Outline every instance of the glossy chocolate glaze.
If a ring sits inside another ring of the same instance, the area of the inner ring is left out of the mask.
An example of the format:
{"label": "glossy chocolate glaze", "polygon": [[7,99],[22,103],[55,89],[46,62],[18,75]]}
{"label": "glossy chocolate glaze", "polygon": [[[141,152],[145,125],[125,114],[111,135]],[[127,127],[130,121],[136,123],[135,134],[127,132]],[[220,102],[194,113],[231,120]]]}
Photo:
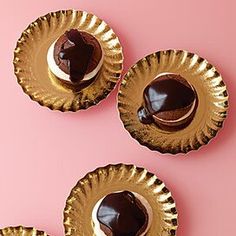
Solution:
{"label": "glossy chocolate glaze", "polygon": [[184,78],[179,75],[171,74],[167,74],[159,77],[150,83],[145,89],[143,94],[144,102],[143,106],[138,110],[138,116],[141,122],[147,124],[153,123],[155,118],[160,118],[166,121],[178,119],[182,117],[187,114],[190,110],[193,103],[196,99],[196,94],[194,90],[187,82]]}
{"label": "glossy chocolate glaze", "polygon": [[106,235],[117,236],[138,236],[142,234],[146,230],[148,223],[148,215],[147,211],[140,201],[134,196],[134,194],[128,191],[122,191],[124,192],[113,193],[106,196],[102,201],[98,209],[97,214],[97,218],[100,223],[101,228]]}
{"label": "glossy chocolate glaze", "polygon": [[96,38],[89,34],[85,32],[81,32],[75,29],[70,29],[72,30],[66,32],[59,38],[55,44],[54,51],[54,60],[61,70],[70,75],[70,80],[74,83],[78,83],[84,78],[85,74],[89,73],[95,69],[99,63],[102,57],[102,50],[100,45]]}

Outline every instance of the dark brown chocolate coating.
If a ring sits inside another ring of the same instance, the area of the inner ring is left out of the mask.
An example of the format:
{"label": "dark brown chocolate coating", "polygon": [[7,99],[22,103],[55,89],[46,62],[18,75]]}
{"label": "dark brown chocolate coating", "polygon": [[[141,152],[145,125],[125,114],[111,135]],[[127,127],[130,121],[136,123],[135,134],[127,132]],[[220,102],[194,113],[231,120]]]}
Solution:
{"label": "dark brown chocolate coating", "polygon": [[105,197],[102,201],[98,209],[97,214],[97,218],[100,223],[101,228],[104,233],[108,236],[138,236],[142,234],[146,230],[148,223],[149,217],[148,219],[148,214],[146,208],[142,204],[134,195],[134,194],[128,191],[119,192],[110,194]]}
{"label": "dark brown chocolate coating", "polygon": [[64,33],[56,42],[54,48],[54,59],[59,68],[70,76],[70,80],[74,83],[78,83],[83,79],[85,75],[91,72],[96,68],[100,61],[102,57],[102,50],[100,44],[97,39],[90,34],[86,32],[79,31],[76,29],[72,29]]}
{"label": "dark brown chocolate coating", "polygon": [[[149,124],[155,122],[161,128],[168,130],[177,130],[186,127],[191,121],[195,112],[197,105],[197,96],[195,91],[185,79],[179,75],[173,74],[167,74],[161,76],[154,80],[145,88],[143,93],[144,101],[143,105],[138,111],[138,117],[142,123]],[[193,104],[195,104],[194,110],[191,115],[188,116],[181,120],[184,116],[188,114],[192,108]],[[178,122],[172,122],[178,120]]]}

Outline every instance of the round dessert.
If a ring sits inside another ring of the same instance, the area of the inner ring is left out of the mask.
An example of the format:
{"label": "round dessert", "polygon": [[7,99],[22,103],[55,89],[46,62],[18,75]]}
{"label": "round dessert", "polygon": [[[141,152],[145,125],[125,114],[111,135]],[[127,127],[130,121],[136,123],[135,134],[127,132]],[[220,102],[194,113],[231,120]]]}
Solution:
{"label": "round dessert", "polygon": [[151,207],[145,198],[138,194],[133,192],[125,191],[116,192],[109,194],[97,202],[94,208],[92,213],[92,217],[94,224],[94,231],[96,236],[125,236],[123,235],[132,236],[144,236],[148,231],[150,227],[152,220],[152,211]]}
{"label": "round dessert", "polygon": [[144,89],[143,96],[144,101],[142,106],[138,109],[138,116],[140,121],[145,124],[155,123],[158,127],[164,130],[171,131],[182,129],[188,125],[192,120],[196,111],[198,103],[197,95],[193,86],[188,83],[186,79],[176,74],[162,74],[155,79]]}
{"label": "round dessert", "polygon": [[72,30],[67,31],[56,40],[50,47],[47,54],[47,60],[50,71],[58,78],[66,82],[69,82],[73,84],[79,84],[83,82],[89,83],[88,81],[93,82],[102,66],[103,62],[103,53],[102,48],[98,40],[92,35],[86,32],[75,29],[70,29]]}

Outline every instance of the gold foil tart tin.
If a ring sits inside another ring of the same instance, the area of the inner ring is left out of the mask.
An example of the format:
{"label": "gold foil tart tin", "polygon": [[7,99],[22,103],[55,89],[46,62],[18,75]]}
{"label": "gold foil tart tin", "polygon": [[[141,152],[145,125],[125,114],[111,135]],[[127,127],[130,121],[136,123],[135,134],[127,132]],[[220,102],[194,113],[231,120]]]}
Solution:
{"label": "gold foil tart tin", "polygon": [[37,230],[34,228],[19,226],[17,227],[7,227],[3,229],[0,229],[0,236],[47,236],[47,234],[45,232]]}
{"label": "gold foil tart tin", "polygon": [[153,212],[153,219],[149,230],[146,236],[163,236],[176,235],[177,225],[177,213],[175,203],[169,190],[165,187],[164,183],[153,174],[142,168],[131,165],[118,164],[116,165],[109,165],[105,167],[99,168],[92,172],[88,173],[85,177],[80,180],[72,190],[66,202],[66,206],[64,210],[64,217],[65,235],[68,236],[88,235],[95,236],[94,225],[92,219],[92,212],[95,205],[101,198],[113,192],[126,190],[140,194],[147,200],[151,207]]}
{"label": "gold foil tart tin", "polygon": [[[206,60],[193,53],[181,50],[166,50],[153,53],[143,58],[130,68],[124,77],[121,84],[118,97],[118,108],[120,113],[120,117],[125,127],[132,137],[136,139],[141,145],[146,145],[149,149],[165,153],[169,153],[173,154],[180,153],[186,153],[192,150],[196,150],[203,145],[207,144],[217,133],[222,126],[227,114],[228,102],[228,94],[225,85],[219,72]],[[173,73],[178,74],[185,78],[195,89],[198,97],[198,106],[194,117],[190,124],[184,129],[173,132],[165,131],[159,128],[154,124],[143,124],[138,120],[137,112],[143,101],[143,92],[146,86],[161,73]]]}
{"label": "gold foil tart tin", "polygon": [[[105,22],[94,15],[84,11],[68,10],[53,12],[39,18],[28,26],[21,36],[17,43],[14,53],[14,64],[15,74],[19,83],[23,89],[25,93],[29,95],[32,99],[42,105],[54,110],[67,111],[76,111],[80,109],[86,109],[91,106],[96,104],[107,96],[114,87],[120,77],[123,67],[123,57],[122,48],[118,38],[111,28]],[[47,62],[47,52],[51,44],[66,31],[73,28],[92,34],[100,43],[104,53],[104,58],[103,65],[95,81],[89,86],[78,92],[73,86],[68,86],[57,79],[49,70]]]}

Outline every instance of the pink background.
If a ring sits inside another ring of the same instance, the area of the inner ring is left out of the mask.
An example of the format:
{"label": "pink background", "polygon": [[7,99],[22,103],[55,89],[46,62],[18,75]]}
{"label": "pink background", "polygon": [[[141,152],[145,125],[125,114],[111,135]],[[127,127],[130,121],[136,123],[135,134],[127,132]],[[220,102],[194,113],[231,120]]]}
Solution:
{"label": "pink background", "polygon": [[[235,185],[236,172],[235,143],[236,139],[235,104],[236,96],[235,65],[236,43],[235,16],[236,0],[191,0],[166,1],[151,0],[147,1],[123,0],[118,1],[60,0],[55,1],[7,0],[2,2],[0,19],[1,39],[0,43],[1,62],[0,99],[1,103],[0,134],[0,227],[22,224],[45,230],[51,235],[63,236],[62,213],[68,194],[77,181],[89,171],[97,167],[112,163],[124,162],[146,167],[161,178],[172,192],[177,204],[179,215],[179,236],[212,236],[235,235],[236,190]],[[39,16],[55,10],[70,8],[86,10],[99,16],[109,23],[119,36],[124,49],[125,59],[125,70],[141,57],[154,51],[172,48],[189,50],[206,58],[219,69],[223,76],[231,96],[230,111],[224,127],[216,138],[208,145],[196,152],[192,152],[185,156],[161,155],[139,145],[124,129],[119,119],[116,104],[117,89],[105,100],[98,105],[86,111],[75,113],[67,113],[53,112],[31,101],[22,91],[13,73],[12,59],[16,41],[27,25]]]}

